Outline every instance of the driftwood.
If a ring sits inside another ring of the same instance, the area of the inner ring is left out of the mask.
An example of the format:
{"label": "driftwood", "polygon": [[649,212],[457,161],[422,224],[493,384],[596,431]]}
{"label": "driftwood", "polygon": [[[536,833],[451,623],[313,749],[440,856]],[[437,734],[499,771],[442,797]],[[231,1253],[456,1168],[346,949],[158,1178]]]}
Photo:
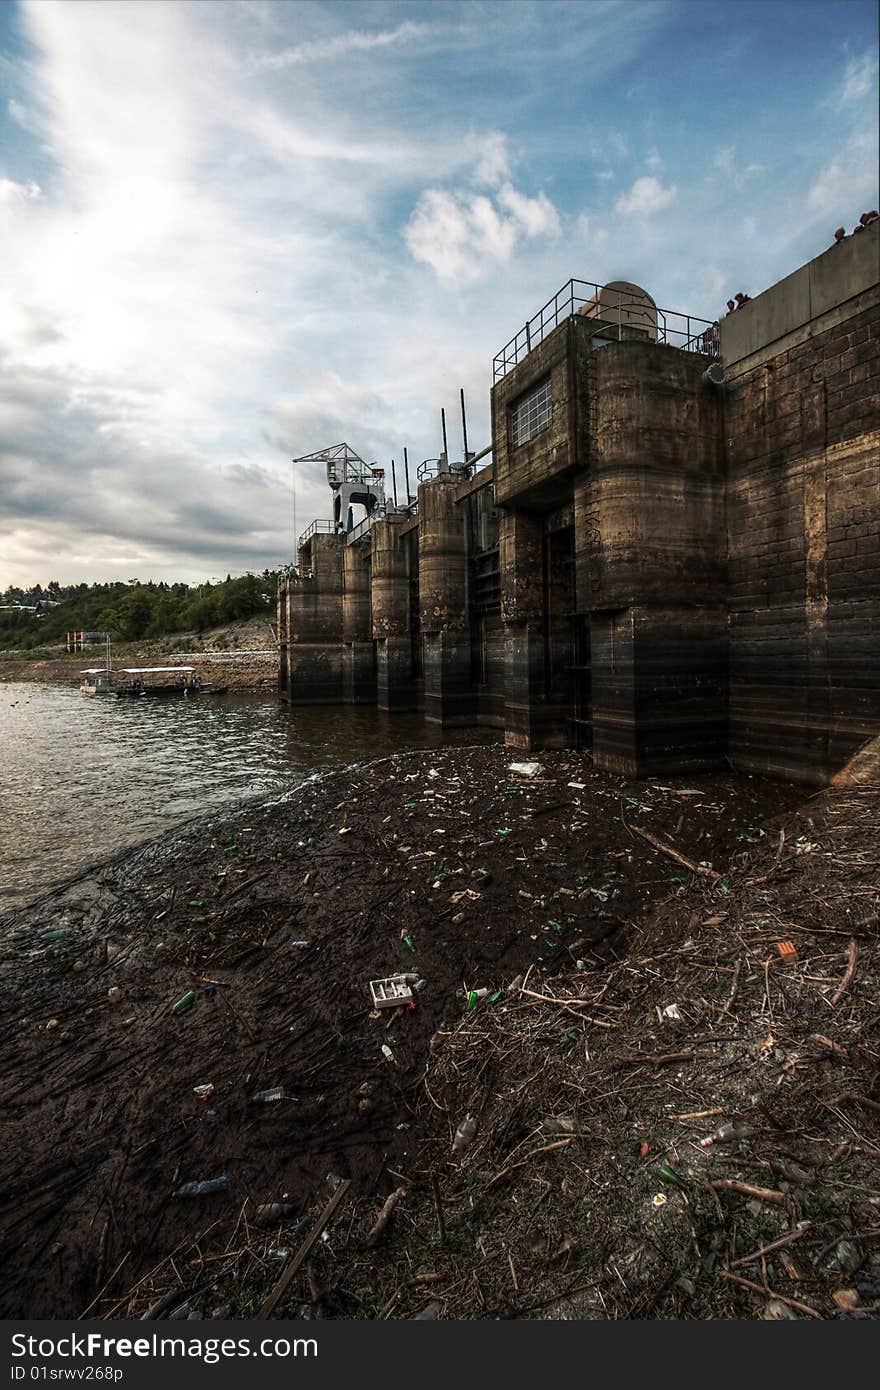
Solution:
{"label": "driftwood", "polygon": [[708,1183],[709,1187],[715,1190],[731,1190],[761,1200],[781,1205],[786,1205],[788,1201],[787,1195],[779,1191],[755,1186],[738,1180],[728,1179],[717,1179]]}
{"label": "driftwood", "polygon": [[638,835],[655,848],[689,870],[693,874],[703,876],[714,882],[720,881],[721,875],[712,868],[697,863],[683,854],[672,846],[650,832],[637,826],[633,825],[628,827],[633,833]]}
{"label": "driftwood", "polygon": [[852,938],[849,945],[848,961],[845,973],[831,1001],[832,1007],[836,1007],[845,992],[848,988],[854,976],[857,958],[857,946],[856,939]]}
{"label": "driftwood", "polygon": [[386,1200],[377,1218],[366,1239],[367,1246],[372,1246],[378,1241],[385,1230],[396,1205],[401,1198],[406,1194],[407,1188],[402,1185],[393,1191]]}
{"label": "driftwood", "polygon": [[257,1315],[261,1320],[270,1317],[295,1276],[309,1256],[320,1238],[323,1231],[345,1198],[351,1186],[351,1179],[346,1179],[341,1182],[323,1210],[298,1251],[286,1268]]}

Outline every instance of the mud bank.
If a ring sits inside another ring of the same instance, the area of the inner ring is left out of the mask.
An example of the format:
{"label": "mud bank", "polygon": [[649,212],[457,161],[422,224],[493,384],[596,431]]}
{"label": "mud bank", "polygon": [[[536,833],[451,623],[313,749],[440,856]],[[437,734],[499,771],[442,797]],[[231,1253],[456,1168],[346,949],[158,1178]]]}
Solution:
{"label": "mud bank", "polygon": [[[3,1316],[61,1316],[250,1315],[259,1310],[340,1180],[350,1179],[328,1231],[274,1307],[278,1316],[415,1317],[866,1316],[880,1291],[877,1095],[877,788],[827,792],[796,809],[804,791],[746,778],[624,784],[569,753],[543,753],[539,777],[517,778],[502,747],[405,754],[321,776],[285,799],[180,828],[0,921],[5,1140],[0,1178]],[[413,1009],[371,1012],[369,980],[409,971],[426,981]],[[225,1177],[225,1191],[177,1198],[185,1183]],[[453,1154],[455,1128],[470,1113],[476,1134]],[[704,1145],[721,1123],[736,1132]],[[468,1008],[468,990],[490,991]]]}
{"label": "mud bank", "polygon": [[[237,654],[217,652],[198,652],[158,657],[140,651],[124,656],[114,656],[114,668],[154,664],[191,665],[204,681],[226,686],[233,690],[274,691],[277,687],[277,653],[273,650]],[[30,681],[78,686],[82,680],[81,671],[88,666],[101,665],[102,657],[84,658],[80,656],[74,660],[62,657],[34,660],[0,658],[0,682]]]}

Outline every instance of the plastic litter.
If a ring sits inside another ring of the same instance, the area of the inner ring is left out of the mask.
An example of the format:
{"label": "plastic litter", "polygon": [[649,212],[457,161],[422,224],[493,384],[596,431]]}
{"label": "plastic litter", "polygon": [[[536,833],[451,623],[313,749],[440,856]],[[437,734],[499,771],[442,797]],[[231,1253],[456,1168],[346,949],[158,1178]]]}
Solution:
{"label": "plastic litter", "polygon": [[475,1137],[478,1125],[476,1117],[469,1113],[460,1123],[456,1130],[453,1143],[453,1154],[460,1154],[468,1147]]}
{"label": "plastic litter", "polygon": [[284,1088],[280,1086],[256,1092],[252,1097],[252,1101],[260,1103],[275,1103],[285,1098]]}
{"label": "plastic litter", "polygon": [[256,1219],[262,1223],[268,1223],[285,1218],[293,1214],[295,1209],[292,1204],[281,1202],[274,1202],[258,1206],[256,1212]]}
{"label": "plastic litter", "polygon": [[196,1181],[183,1184],[175,1193],[175,1198],[182,1198],[207,1195],[227,1191],[229,1182],[228,1177],[224,1175],[215,1179]]}
{"label": "plastic litter", "polygon": [[705,1137],[699,1141],[700,1146],[706,1148],[716,1144],[730,1143],[749,1136],[755,1132],[753,1126],[743,1120],[736,1120],[729,1122],[725,1122],[716,1129],[712,1135]]}
{"label": "plastic litter", "polygon": [[109,1003],[114,1004],[119,1003],[122,998],[122,990],[117,986],[112,986],[108,989],[107,998]]}
{"label": "plastic litter", "polygon": [[172,1007],[171,1012],[175,1015],[179,1015],[189,1009],[195,1001],[196,997],[196,990],[188,990]]}
{"label": "plastic litter", "polygon": [[509,764],[509,771],[515,775],[528,778],[538,777],[542,774],[544,770],[541,764],[534,762],[517,762]]}

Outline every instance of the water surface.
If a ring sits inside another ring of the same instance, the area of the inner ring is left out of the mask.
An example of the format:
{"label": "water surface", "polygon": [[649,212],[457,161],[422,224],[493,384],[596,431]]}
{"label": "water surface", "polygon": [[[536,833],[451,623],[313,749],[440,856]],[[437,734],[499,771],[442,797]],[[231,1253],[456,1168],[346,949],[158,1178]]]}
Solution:
{"label": "water surface", "polygon": [[0,910],[27,901],[85,867],[196,815],[210,812],[250,795],[281,793],[314,770],[410,748],[433,747],[445,742],[484,742],[489,735],[468,729],[451,736],[424,724],[419,715],[383,715],[371,707],[287,709],[272,695],[238,694],[194,699],[118,700],[112,696],[82,697],[76,688],[28,683],[0,684]]}

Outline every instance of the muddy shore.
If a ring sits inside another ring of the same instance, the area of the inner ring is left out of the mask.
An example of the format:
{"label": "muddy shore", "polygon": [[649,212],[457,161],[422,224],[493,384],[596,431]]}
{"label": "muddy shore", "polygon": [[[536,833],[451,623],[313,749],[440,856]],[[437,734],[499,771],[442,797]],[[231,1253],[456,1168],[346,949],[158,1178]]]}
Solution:
{"label": "muddy shore", "polygon": [[[252,1316],[262,1305],[340,1181],[350,1180],[329,1229],[276,1306],[277,1316],[376,1317],[869,1317],[880,1296],[877,988],[880,885],[875,838],[880,788],[829,791],[806,800],[802,789],[742,777],[624,783],[569,753],[542,753],[538,777],[512,774],[510,751],[496,746],[419,751],[321,775],[286,797],[178,828],[0,919],[4,1136],[0,1191],[2,1316]],[[372,1012],[369,981],[405,971],[425,980],[412,1009]],[[224,1190],[198,1197],[175,1196],[186,1183],[225,1178]],[[475,1133],[453,1153],[453,1134],[473,1114]]]}
{"label": "muddy shore", "polygon": [[[226,686],[231,690],[276,691],[278,675],[277,651],[271,649],[238,654],[210,651],[157,656],[139,651],[125,656],[114,657],[114,667],[156,665],[191,665],[204,681]],[[0,658],[0,682],[18,682],[29,681],[80,686],[81,672],[89,666],[101,666],[103,657],[80,657],[56,657],[37,660]]]}

